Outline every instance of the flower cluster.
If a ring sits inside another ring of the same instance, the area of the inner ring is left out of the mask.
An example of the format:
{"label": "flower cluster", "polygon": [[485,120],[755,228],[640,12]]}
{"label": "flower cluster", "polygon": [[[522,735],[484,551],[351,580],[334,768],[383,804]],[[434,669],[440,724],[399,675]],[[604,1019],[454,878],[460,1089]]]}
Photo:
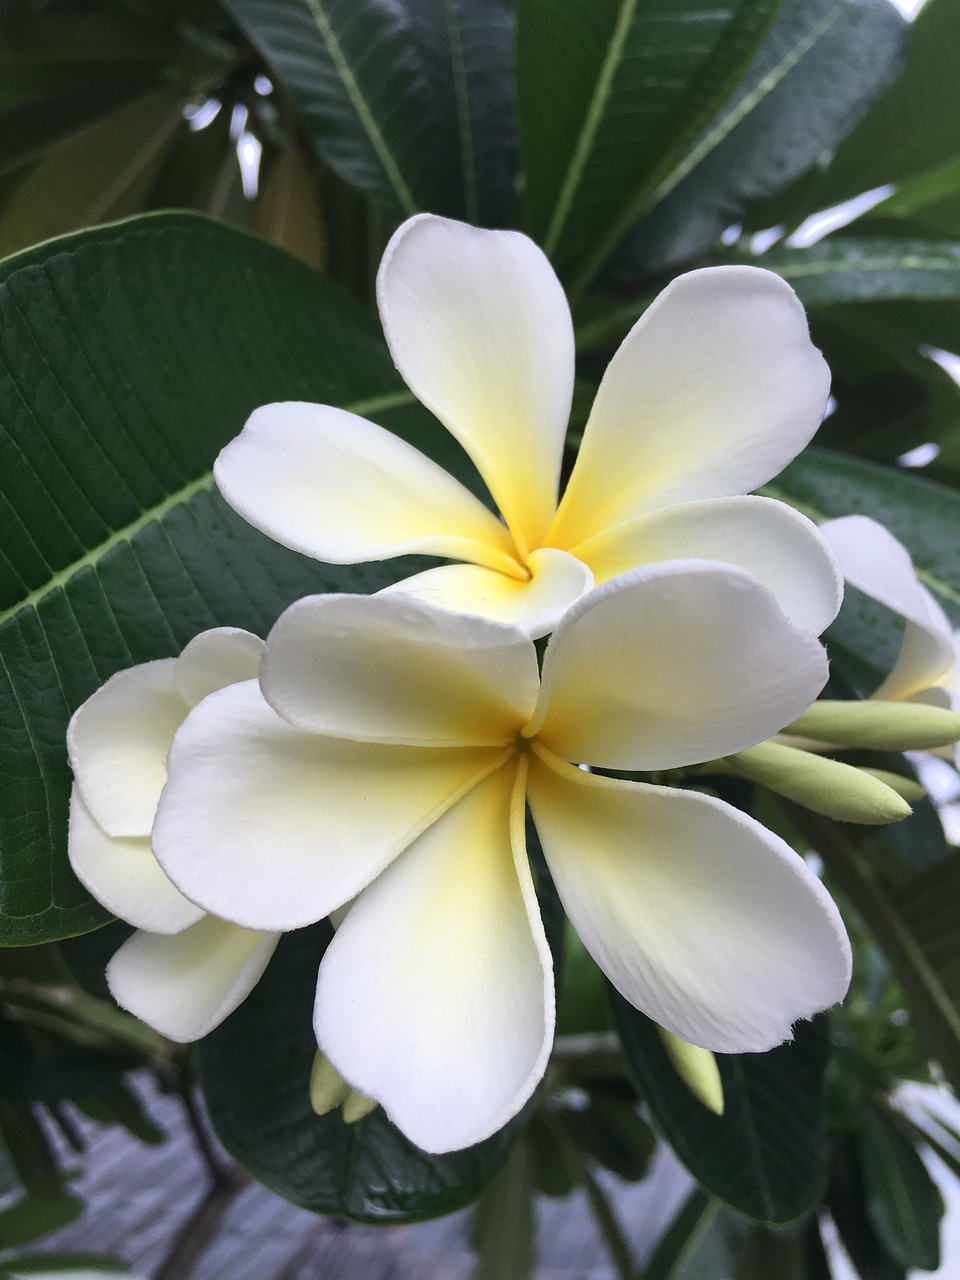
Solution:
{"label": "flower cluster", "polygon": [[221,493],[248,521],[287,546],[339,563],[419,553],[450,560],[376,594],[307,596],[283,613],[265,642],[230,628],[201,634],[178,657],[118,673],[74,715],[68,742],[75,778],[69,856],[87,888],[137,930],[112,959],[107,976],[118,1001],[175,1040],[201,1037],[241,1001],[262,973],[280,935],[334,915],[338,926],[318,973],[314,1028],[325,1062],[429,1152],[463,1148],[498,1130],[529,1098],[545,1070],[554,1031],[554,976],[525,839],[528,809],[561,904],[587,949],[620,993],[674,1036],[711,1051],[763,1051],[790,1037],[792,1024],[842,999],[850,976],[850,949],[837,908],[807,864],[774,833],[711,794],[640,777],[745,753],[801,717],[828,677],[820,634],[840,608],[841,574],[825,536],[786,504],[750,495],[806,445],[820,421],[829,379],[795,296],[776,275],[744,266],[699,270],[672,282],[630,333],[606,370],[563,497],[559,475],[573,388],[573,330],[564,294],[544,256],[527,238],[420,215],[401,226],[387,249],[377,282],[380,311],[391,354],[411,389],[465,448],[502,518],[428,458],[382,428],[336,408],[296,403],[259,408],[216,463]]}

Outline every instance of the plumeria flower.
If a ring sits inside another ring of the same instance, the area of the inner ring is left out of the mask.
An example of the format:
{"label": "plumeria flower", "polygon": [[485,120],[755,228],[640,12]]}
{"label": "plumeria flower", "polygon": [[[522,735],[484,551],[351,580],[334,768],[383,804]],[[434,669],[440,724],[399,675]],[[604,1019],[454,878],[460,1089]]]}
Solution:
{"label": "plumeria flower", "polygon": [[763,269],[732,265],[696,271],[673,280],[634,327],[606,369],[567,488],[558,506],[560,472],[574,380],[574,336],[567,300],[547,258],[533,242],[517,232],[481,230],[432,215],[418,215],[400,226],[386,249],[377,280],[379,310],[390,353],[411,390],[464,447],[502,515],[502,521],[437,464],[382,427],[336,407],[292,402],[260,407],[216,461],[215,476],[223,496],[246,520],[282,544],[324,561],[347,564],[415,553],[456,561],[410,577],[395,588],[444,608],[516,623],[533,636],[546,634],[569,605],[592,587],[638,565],[688,557],[739,565],[763,581],[795,624],[817,635],[834,619],[840,603],[840,578],[828,547],[811,522],[783,503],[748,493],[776,475],[808,442],[822,421],[830,373],[810,340],[803,308],[785,281]]}
{"label": "plumeria flower", "polygon": [[891,701],[925,701],[960,711],[960,631],[955,631],[937,600],[919,580],[908,550],[881,524],[867,516],[855,515],[823,522],[821,529],[835,550],[845,578],[853,586],[907,620],[901,649],[893,669],[871,697]]}
{"label": "plumeria flower", "polygon": [[264,972],[280,934],[243,929],[215,917],[186,899],[165,875],[151,852],[151,830],[166,775],[166,758],[175,733],[193,707],[212,691],[256,676],[263,645],[260,639],[242,630],[225,628],[204,632],[188,644],[179,658],[146,663],[117,673],[75,712],[68,730],[68,749],[75,780],[71,800],[68,851],[73,870],[91,894],[115,915],[138,929],[118,950],[107,967],[108,986],[119,1004],[172,1040],[186,1042],[200,1038],[221,1022],[247,995]]}
{"label": "plumeria flower", "polygon": [[638,568],[590,592],[567,612],[546,648],[541,679],[534,642],[515,626],[433,608],[405,594],[307,596],[282,615],[267,641],[259,679],[213,692],[192,712],[175,737],[153,837],[157,858],[189,900],[245,928],[277,931],[305,927],[357,895],[321,962],[314,1025],[321,1050],[350,1085],[381,1103],[399,1128],[428,1152],[462,1148],[496,1131],[520,1109],[544,1072],[555,1028],[552,966],[525,848],[525,801],[529,804],[556,889],[580,938],[618,990],[659,1024],[696,1045],[723,1052],[765,1050],[791,1036],[791,1024],[841,999],[849,978],[849,947],[836,907],[804,862],[778,837],[716,797],[583,770],[655,771],[711,760],[763,740],[806,707],[826,681],[826,658],[819,641],[788,623],[773,596],[743,569],[687,560]]}

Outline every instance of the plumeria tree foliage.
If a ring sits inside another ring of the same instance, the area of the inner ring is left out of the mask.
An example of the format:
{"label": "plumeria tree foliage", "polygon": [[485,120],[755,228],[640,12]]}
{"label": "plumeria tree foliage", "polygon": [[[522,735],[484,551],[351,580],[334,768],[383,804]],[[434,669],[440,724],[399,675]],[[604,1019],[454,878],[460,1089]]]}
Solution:
{"label": "plumeria tree foliage", "polygon": [[[107,1117],[153,1138],[119,1076],[138,1063],[187,1081],[195,1065],[221,1142],[255,1178],[306,1208],[368,1222],[410,1222],[471,1204],[479,1275],[518,1280],[533,1273],[535,1197],[583,1189],[619,1275],[824,1278],[834,1228],[862,1280],[937,1267],[942,1203],[924,1160],[960,1173],[960,1136],[900,1099],[904,1080],[960,1090],[960,859],[955,818],[960,582],[960,311],[960,127],[951,108],[960,25],[953,0],[930,0],[910,23],[886,0],[445,0],[52,0],[8,0],[0,13],[0,938],[0,1122],[9,1205],[0,1211],[0,1275],[23,1242],[76,1214],[36,1113],[84,1090],[34,1084],[85,1019],[99,1028],[69,1069],[94,1073]],[[657,1138],[669,1144],[696,1184],[641,1271],[596,1171],[642,1179]]]}

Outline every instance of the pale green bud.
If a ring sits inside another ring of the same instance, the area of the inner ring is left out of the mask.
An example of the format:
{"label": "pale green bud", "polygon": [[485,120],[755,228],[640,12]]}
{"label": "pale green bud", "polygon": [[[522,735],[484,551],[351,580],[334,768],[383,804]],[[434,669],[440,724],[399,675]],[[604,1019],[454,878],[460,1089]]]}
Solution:
{"label": "pale green bud", "polygon": [[718,1116],[723,1114],[724,1108],[723,1086],[714,1054],[708,1050],[690,1043],[659,1025],[657,1029],[665,1049],[675,1070],[692,1094],[709,1110]]}
{"label": "pale green bud", "polygon": [[858,767],[862,773],[866,773],[876,778],[894,790],[906,801],[911,804],[915,803],[926,797],[927,793],[923,785],[914,779],[885,770],[860,765]]}
{"label": "pale green bud", "polygon": [[738,773],[807,808],[836,820],[875,825],[896,821],[910,815],[910,807],[894,788],[868,772],[847,764],[778,743],[768,741],[727,758]]}
{"label": "pale green bud", "polygon": [[850,701],[818,700],[783,732],[838,746],[869,748],[881,750],[923,750],[950,745],[960,740],[960,715],[950,710],[924,703],[891,701],[866,699]]}
{"label": "pale green bud", "polygon": [[351,1089],[342,1106],[342,1113],[344,1121],[349,1124],[356,1123],[374,1110],[378,1106],[377,1102],[356,1090]]}
{"label": "pale green bud", "polygon": [[311,1107],[318,1116],[324,1115],[345,1103],[352,1091],[350,1086],[319,1050],[315,1057],[311,1072],[309,1088]]}

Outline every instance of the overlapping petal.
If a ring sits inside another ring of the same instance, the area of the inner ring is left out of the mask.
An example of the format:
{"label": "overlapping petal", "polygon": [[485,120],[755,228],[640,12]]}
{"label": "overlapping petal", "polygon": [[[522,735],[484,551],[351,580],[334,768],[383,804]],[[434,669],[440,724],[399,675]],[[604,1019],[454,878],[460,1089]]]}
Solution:
{"label": "overlapping petal", "polygon": [[552,1041],[554,1018],[552,965],[526,858],[523,830],[522,762],[499,770],[453,807],[362,894],[335,935],[321,963],[314,1024],[321,1049],[353,1086],[379,1101],[402,1131],[427,1151],[442,1152],[471,1145],[492,1134],[521,1108],[543,1074]]}
{"label": "overlapping petal", "polygon": [[187,897],[218,917],[251,929],[289,930],[313,923],[354,896],[418,835],[500,760],[504,753],[496,748],[420,748],[351,742],[294,729],[271,708],[253,681],[212,693],[192,712],[175,738],[169,758],[169,779],[159,806],[153,837],[154,852],[166,872]]}
{"label": "overlapping petal", "polygon": [[176,685],[188,707],[193,707],[207,695],[230,684],[257,678],[264,643],[258,636],[239,628],[224,627],[208,630],[199,634],[188,643],[176,661],[175,676]]}
{"label": "overlapping petal", "polygon": [[414,553],[467,560],[517,574],[511,538],[501,523],[468,490],[430,459],[390,432],[354,414],[332,407],[290,401],[257,408],[241,432],[219,455],[214,468],[217,484],[226,501],[249,523],[283,545],[328,562],[352,563]]}
{"label": "overlapping petal", "polygon": [[107,966],[107,982],[116,1002],[172,1041],[187,1043],[203,1038],[244,1000],[265,970],[279,939],[279,934],[242,929],[209,916],[171,937],[138,931],[121,946]]}
{"label": "overlapping petal", "polygon": [[107,835],[122,837],[149,836],[165,775],[166,758],[173,736],[188,710],[175,683],[176,660],[166,659],[133,667],[116,673],[75,712],[68,727],[67,744],[71,767],[84,802],[93,817]]}
{"label": "overlapping petal", "polygon": [[520,627],[531,639],[543,636],[557,624],[564,611],[593,586],[593,574],[584,563],[565,552],[552,548],[540,548],[527,558],[530,580],[520,580],[477,565],[444,565],[413,576],[384,589],[380,594],[400,593],[417,598],[436,607],[480,616]]}
{"label": "overlapping petal", "polygon": [[163,872],[153,855],[149,836],[115,837],[106,835],[90,814],[80,795],[79,789],[75,786],[71,799],[68,850],[71,865],[79,880],[97,900],[115,915],[140,929],[166,934],[177,933],[201,918],[203,911],[184,897]]}
{"label": "overlapping petal", "polygon": [[907,623],[901,651],[894,667],[873,697],[901,701],[934,687],[947,677],[958,657],[951,624],[933,596],[919,581],[908,550],[882,525],[866,516],[854,515],[824,522],[820,527],[837,554],[845,578],[854,587],[905,618]]}
{"label": "overlapping petal", "polygon": [[530,716],[537,699],[538,673],[535,646],[519,631],[473,616],[444,612],[403,594],[381,594],[374,596],[330,595],[306,597],[284,612],[267,641],[261,680],[264,695],[279,714],[298,728],[362,741],[440,746],[506,745]]}
{"label": "overlapping petal", "polygon": [[548,756],[535,746],[527,794],[550,870],[565,909],[585,946],[624,997],[668,1030],[697,1045],[719,1052],[762,1052],[791,1037],[792,1022],[812,1015],[842,999],[850,978],[850,949],[839,913],[824,888],[802,860],[781,839],[744,814],[714,798],[697,793],[649,786],[588,774]]}
{"label": "overlapping petal", "polygon": [[638,321],[612,359],[600,385],[571,477],[547,541],[572,551],[590,537],[672,503],[747,493],[772,478],[809,442],[821,422],[829,387],[829,369],[810,341],[804,309],[789,286],[775,274],[754,267],[732,266],[693,271],[672,281]]}
{"label": "overlapping petal", "polygon": [[828,542],[809,519],[784,503],[759,496],[743,496],[682,503],[652,512],[594,537],[574,550],[589,564],[598,583],[643,564],[690,558],[736,565],[753,574],[775,596],[784,614],[795,625],[818,636],[836,617],[842,598],[842,576]]}
{"label": "overlapping petal", "polygon": [[524,555],[540,545],[555,509],[563,443],[572,396],[574,368],[573,329],[566,297],[545,255],[530,239],[513,231],[483,231],[444,218],[422,215],[403,223],[388,244],[378,275],[377,292],[380,315],[391,354],[407,385],[456,437],[472,457]]}
{"label": "overlapping petal", "polygon": [[560,757],[603,767],[632,770],[664,769],[706,761],[758,743],[792,720],[813,701],[827,679],[827,658],[819,642],[786,621],[773,596],[743,569],[690,560],[644,566],[598,587],[565,615],[545,655],[538,710],[523,733],[537,737]]}

